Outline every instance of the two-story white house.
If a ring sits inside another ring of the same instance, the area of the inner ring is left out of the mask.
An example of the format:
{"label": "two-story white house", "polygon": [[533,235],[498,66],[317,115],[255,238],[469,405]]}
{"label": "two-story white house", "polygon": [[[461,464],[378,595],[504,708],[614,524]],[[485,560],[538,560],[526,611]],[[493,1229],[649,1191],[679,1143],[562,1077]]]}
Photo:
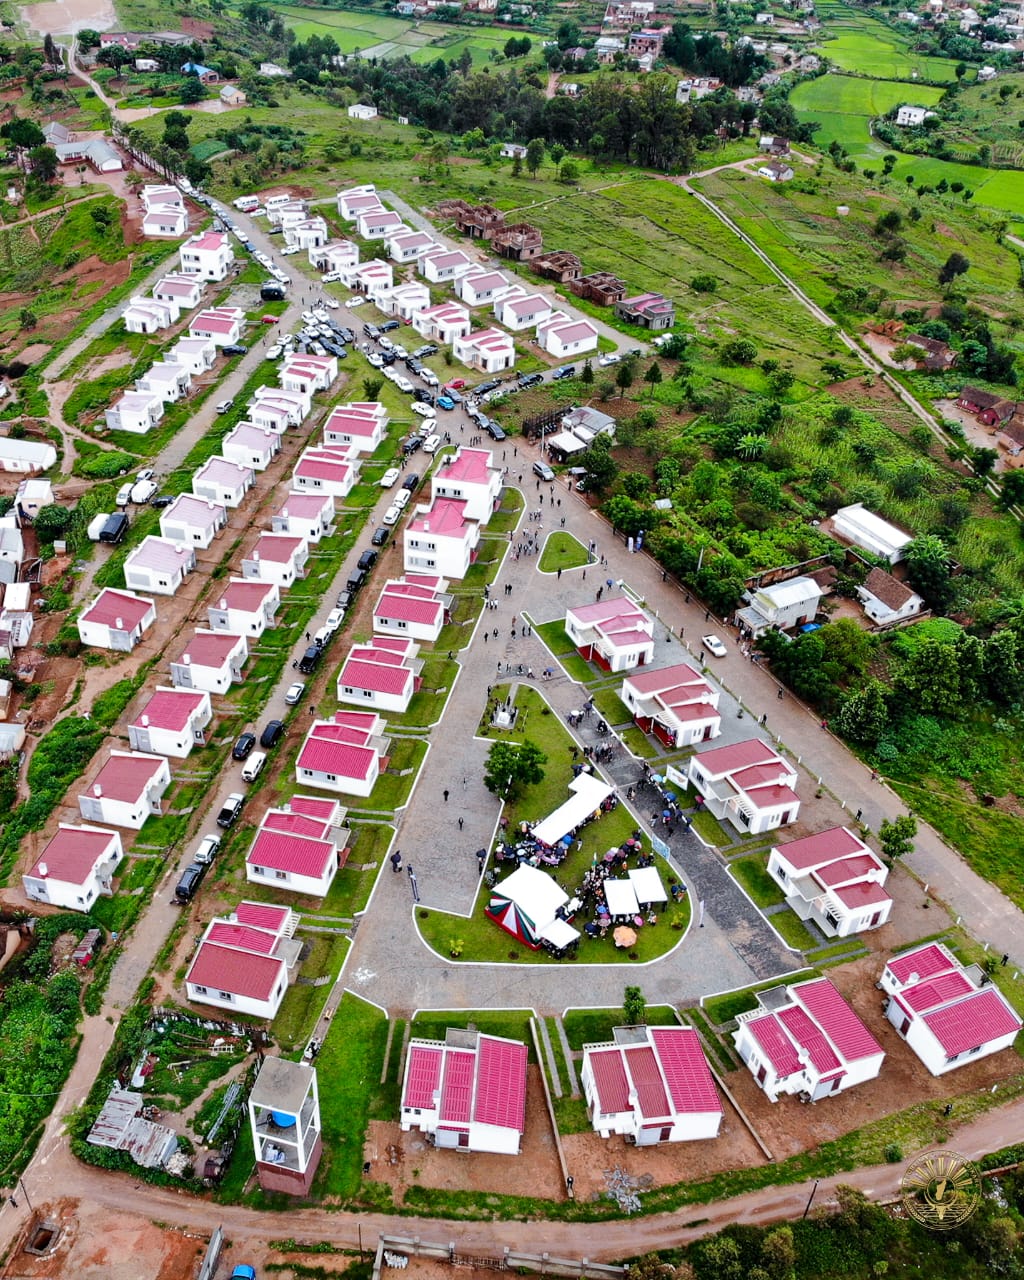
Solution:
{"label": "two-story white house", "polygon": [[183,243],[179,251],[180,264],[182,273],[210,281],[220,281],[225,279],[235,259],[234,251],[227,233],[208,230],[190,238]]}
{"label": "two-story white house", "polygon": [[408,573],[436,574],[447,579],[462,580],[475,558],[480,536],[480,523],[467,517],[465,502],[440,498],[429,506],[418,505],[417,513],[405,526],[403,533],[404,570]]}
{"label": "two-story white house", "polygon": [[738,621],[756,637],[768,630],[788,631],[800,626],[813,623],[818,612],[823,592],[821,585],[811,576],[801,575],[769,585],[756,588],[747,593],[748,604],[737,613]]}
{"label": "two-story white house", "polygon": [[465,503],[465,516],[485,525],[500,505],[503,488],[503,468],[495,464],[492,452],[487,449],[460,446],[454,455],[431,474],[431,502],[441,499],[453,499]]}
{"label": "two-story white house", "polygon": [[133,750],[176,758],[187,758],[194,746],[205,744],[205,730],[212,720],[212,707],[209,693],[205,691],[193,691],[163,686],[159,686],[128,725],[129,743]]}

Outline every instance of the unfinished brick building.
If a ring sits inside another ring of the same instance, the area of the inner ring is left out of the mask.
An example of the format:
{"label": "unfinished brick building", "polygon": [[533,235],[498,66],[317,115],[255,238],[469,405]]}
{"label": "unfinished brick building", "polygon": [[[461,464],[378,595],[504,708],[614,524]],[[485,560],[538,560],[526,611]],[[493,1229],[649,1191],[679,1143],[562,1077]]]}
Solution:
{"label": "unfinished brick building", "polygon": [[531,261],[541,254],[543,244],[542,232],[536,227],[526,223],[518,223],[506,227],[493,235],[492,242],[500,256],[517,261]]}
{"label": "unfinished brick building", "polygon": [[448,199],[440,202],[436,209],[436,213],[439,218],[453,220],[458,231],[475,239],[490,240],[505,227],[505,214],[489,204],[471,205],[460,199]]}
{"label": "unfinished brick building", "polygon": [[627,288],[626,283],[609,272],[599,271],[575,279],[570,282],[570,291],[577,296],[594,302],[599,305],[609,306],[619,301],[625,296]]}
{"label": "unfinished brick building", "polygon": [[566,251],[556,251],[534,258],[532,265],[534,270],[543,276],[561,283],[565,283],[578,279],[582,274],[582,265],[580,259],[573,253]]}

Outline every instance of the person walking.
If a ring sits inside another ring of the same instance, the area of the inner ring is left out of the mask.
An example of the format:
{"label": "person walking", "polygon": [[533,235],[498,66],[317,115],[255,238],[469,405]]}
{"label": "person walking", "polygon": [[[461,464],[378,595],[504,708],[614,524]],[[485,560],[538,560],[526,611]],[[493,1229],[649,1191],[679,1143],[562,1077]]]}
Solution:
{"label": "person walking", "polygon": [[393,871],[396,874],[400,872],[402,868],[402,855],[400,850],[396,849],[391,856],[390,860],[392,865]]}
{"label": "person walking", "polygon": [[478,863],[480,876],[482,877],[486,866],[487,858],[487,850],[484,848],[480,848],[476,855]]}
{"label": "person walking", "polygon": [[444,788],[443,793],[443,799],[446,804],[449,798],[449,790]]}
{"label": "person walking", "polygon": [[460,832],[463,830],[464,822],[464,817],[460,815],[458,819],[458,824]]}

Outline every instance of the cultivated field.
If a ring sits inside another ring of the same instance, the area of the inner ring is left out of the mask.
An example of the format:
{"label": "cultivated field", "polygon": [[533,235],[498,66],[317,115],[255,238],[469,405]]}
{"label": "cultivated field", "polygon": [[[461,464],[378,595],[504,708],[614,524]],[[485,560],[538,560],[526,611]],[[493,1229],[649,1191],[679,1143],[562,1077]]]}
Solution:
{"label": "cultivated field", "polygon": [[914,78],[941,83],[954,82],[956,60],[927,56],[911,51],[908,39],[862,12],[837,3],[816,7],[827,37],[814,50],[828,57],[837,68],[873,78],[910,80]]}
{"label": "cultivated field", "polygon": [[818,121],[821,126],[814,136],[814,144],[824,149],[836,140],[852,154],[870,152],[874,147],[868,127],[869,119],[886,113],[894,107],[907,102],[931,108],[941,98],[944,91],[937,86],[909,85],[900,81],[876,80],[831,74],[797,84],[789,98],[802,121]]}

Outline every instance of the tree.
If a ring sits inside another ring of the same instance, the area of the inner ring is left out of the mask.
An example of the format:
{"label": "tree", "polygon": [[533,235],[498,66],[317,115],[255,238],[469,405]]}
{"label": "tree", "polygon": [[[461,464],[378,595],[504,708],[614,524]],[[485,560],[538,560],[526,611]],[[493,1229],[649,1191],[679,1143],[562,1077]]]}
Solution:
{"label": "tree", "polygon": [[533,138],[528,142],[526,151],[525,162],[531,176],[535,178],[543,162],[545,151],[545,144],[543,138]]}
{"label": "tree", "polygon": [[792,1227],[787,1224],[777,1227],[764,1236],[761,1242],[761,1258],[765,1272],[771,1280],[791,1280],[795,1274],[796,1254]]}
{"label": "tree", "polygon": [[557,167],[565,156],[566,150],[564,146],[557,142],[549,147],[549,154],[553,165]]}
{"label": "tree", "polygon": [[836,720],[837,728],[844,737],[873,746],[883,735],[889,724],[888,690],[879,680],[871,680],[864,687],[849,694],[843,702]]}
{"label": "tree", "polygon": [[662,382],[663,375],[660,365],[657,361],[654,361],[644,374],[644,379],[650,386],[650,393],[652,399],[655,387]]}
{"label": "tree", "polygon": [[756,361],[758,352],[754,343],[748,339],[735,339],[723,344],[719,351],[723,363],[728,364],[751,365]]}
{"label": "tree", "polygon": [[627,390],[632,386],[635,380],[635,366],[632,360],[627,360],[620,364],[616,372],[615,381],[620,393],[620,398],[622,398]]}
{"label": "tree", "polygon": [[544,779],[543,765],[547,763],[547,755],[533,742],[517,743],[500,741],[493,744],[488,754],[484,779],[485,787],[494,794],[507,800],[515,798],[526,786],[535,785]]}
{"label": "tree", "polygon": [[44,37],[43,45],[44,55],[47,63],[53,67],[59,67],[63,65],[63,61],[51,34],[47,33]]}
{"label": "tree", "polygon": [[906,549],[907,576],[910,586],[923,598],[930,608],[938,612],[945,612],[951,603],[954,595],[953,583],[948,561],[948,550],[942,540],[935,535],[923,535],[909,542]]}
{"label": "tree", "polygon": [[383,376],[373,375],[362,379],[362,386],[367,402],[371,402],[375,400],[384,384]]}
{"label": "tree", "polygon": [[0,137],[5,138],[15,149],[24,150],[43,145],[45,141],[45,136],[40,128],[35,122],[20,117],[16,117],[0,127]]}
{"label": "tree", "polygon": [[635,537],[645,525],[648,519],[647,510],[632,499],[623,493],[614,495],[602,507],[603,512],[615,530],[627,537]]}
{"label": "tree", "polygon": [[955,251],[950,254],[938,273],[939,284],[945,285],[950,283],[957,277],[967,272],[970,267],[970,261],[966,256]]}
{"label": "tree", "polygon": [[588,358],[585,362],[581,371],[580,378],[583,385],[588,386],[592,384],[594,380],[594,373],[591,361]]}
{"label": "tree", "polygon": [[38,540],[42,543],[51,543],[56,539],[60,539],[68,531],[73,519],[73,513],[69,508],[58,505],[49,505],[41,508],[36,514],[33,524]]}
{"label": "tree", "polygon": [[911,815],[902,815],[893,820],[883,819],[879,831],[879,837],[883,855],[892,863],[912,852],[914,839],[918,828],[916,819]]}
{"label": "tree", "polygon": [[583,456],[582,461],[588,471],[583,482],[585,492],[602,493],[613,483],[618,474],[618,466],[611,454],[607,436],[601,435],[596,438],[590,448]]}
{"label": "tree", "polygon": [[35,312],[27,308],[22,308],[19,313],[19,321],[23,329],[32,330],[38,325],[38,318]]}
{"label": "tree", "polygon": [[196,75],[188,75],[184,80],[179,91],[180,103],[188,105],[195,104],[205,99],[205,89]]}
{"label": "tree", "polygon": [[562,164],[559,170],[559,181],[567,185],[575,184],[579,178],[579,169],[577,164],[571,160],[565,160]]}
{"label": "tree", "polygon": [[779,369],[769,375],[768,380],[769,390],[773,396],[780,398],[787,394],[795,382],[795,377],[789,370]]}
{"label": "tree", "polygon": [[48,145],[34,147],[29,151],[27,156],[31,169],[32,178],[39,183],[46,184],[52,183],[57,175],[59,164],[57,154],[54,148]]}
{"label": "tree", "polygon": [[623,1013],[626,1024],[632,1026],[640,1025],[645,1022],[646,1006],[646,1000],[639,986],[626,986],[624,990]]}
{"label": "tree", "polygon": [[1002,477],[1000,499],[1002,505],[1007,508],[1016,505],[1024,505],[1024,470],[1014,470],[1005,473]]}

